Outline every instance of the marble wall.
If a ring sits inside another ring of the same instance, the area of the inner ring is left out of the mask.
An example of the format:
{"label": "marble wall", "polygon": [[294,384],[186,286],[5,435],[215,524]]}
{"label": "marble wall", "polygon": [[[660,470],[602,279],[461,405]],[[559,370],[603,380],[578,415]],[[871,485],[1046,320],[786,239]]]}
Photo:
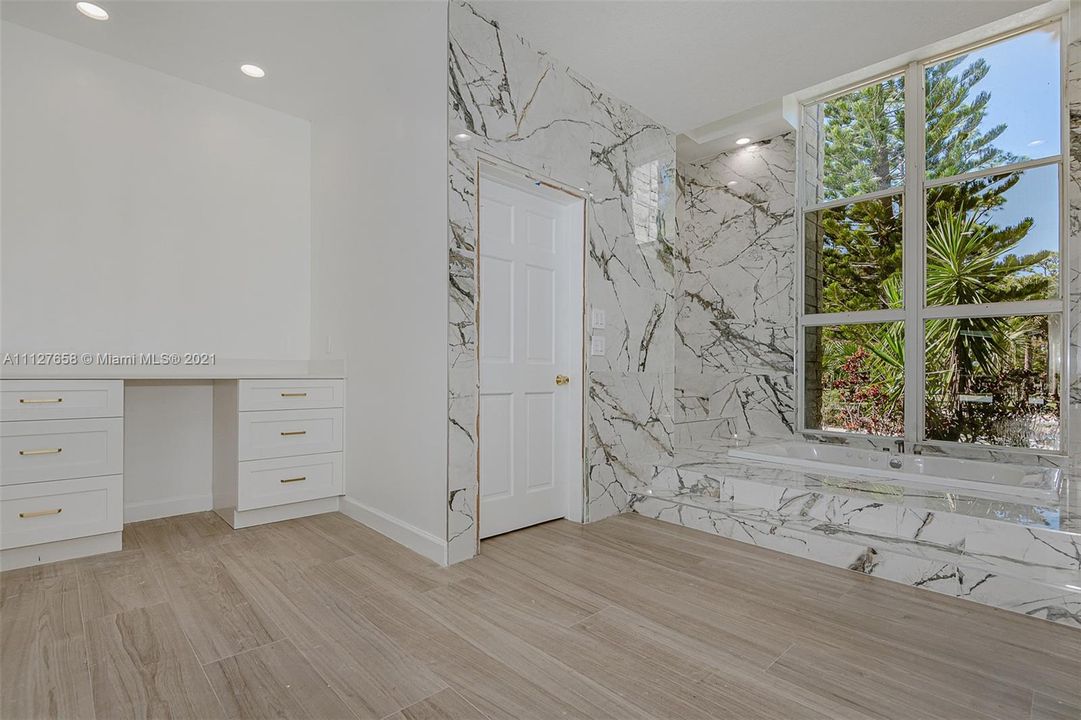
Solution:
{"label": "marble wall", "polygon": [[675,411],[676,443],[680,448],[730,445],[734,438],[789,437],[796,427],[794,382],[796,235],[794,222],[795,132],[757,143],[755,148],[734,150],[702,161],[680,163],[677,215],[675,354]]}
{"label": "marble wall", "polygon": [[475,137],[466,145],[449,142],[448,511],[448,559],[452,563],[474,556],[478,547],[477,404],[479,383],[476,350],[476,187],[479,152],[588,193],[586,306],[606,310],[607,355],[588,358],[583,518],[593,521],[628,509],[629,493],[646,482],[658,458],[673,455],[674,318],[675,143],[673,134],[466,3],[451,2],[449,10],[449,134],[466,131]]}

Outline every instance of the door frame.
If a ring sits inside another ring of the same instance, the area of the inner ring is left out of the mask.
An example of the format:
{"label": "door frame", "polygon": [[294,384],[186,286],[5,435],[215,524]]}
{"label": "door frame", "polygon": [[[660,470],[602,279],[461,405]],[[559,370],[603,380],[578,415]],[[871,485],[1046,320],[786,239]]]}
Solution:
{"label": "door frame", "polygon": [[[480,376],[481,310],[480,295],[483,291],[480,269],[480,246],[483,241],[480,228],[481,177],[522,189],[532,185],[539,185],[568,195],[572,202],[581,203],[581,246],[578,266],[581,272],[581,314],[577,336],[579,341],[578,402],[580,421],[580,434],[577,451],[574,455],[577,483],[573,477],[566,483],[566,501],[564,518],[579,523],[584,522],[587,497],[586,454],[586,431],[588,420],[586,413],[586,400],[588,365],[587,350],[587,328],[588,300],[586,293],[586,276],[588,213],[588,192],[545,176],[478,150],[474,176],[475,226],[474,276],[475,280],[474,323],[476,334],[474,357],[477,369],[477,396],[479,401],[481,384]],[[476,407],[475,467],[477,488],[474,526],[477,554],[481,554],[480,523],[481,504],[480,421],[480,404],[478,400]]]}

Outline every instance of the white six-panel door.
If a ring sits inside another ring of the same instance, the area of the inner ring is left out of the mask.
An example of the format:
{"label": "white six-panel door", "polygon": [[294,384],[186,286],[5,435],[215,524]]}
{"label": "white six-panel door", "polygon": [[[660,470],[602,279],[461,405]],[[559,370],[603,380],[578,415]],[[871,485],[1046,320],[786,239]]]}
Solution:
{"label": "white six-panel door", "polygon": [[[582,349],[582,201],[550,190],[531,191],[483,177],[480,184],[479,283],[480,404],[479,408],[480,534],[482,538],[565,516],[581,485]],[[559,374],[570,379],[564,384],[556,384]]]}

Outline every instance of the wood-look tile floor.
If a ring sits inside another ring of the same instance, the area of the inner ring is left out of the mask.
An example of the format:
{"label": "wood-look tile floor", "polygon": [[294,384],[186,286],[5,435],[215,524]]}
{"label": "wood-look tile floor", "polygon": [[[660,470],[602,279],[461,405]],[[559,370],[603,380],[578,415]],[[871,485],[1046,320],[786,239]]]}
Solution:
{"label": "wood-look tile floor", "polygon": [[445,570],[337,513],[234,532],[212,513],[128,525],[120,553],[4,573],[0,578],[0,718],[344,718],[350,720],[445,718],[1013,718],[1081,718],[1081,631],[913,589],[629,514],[584,527],[559,521],[484,541],[481,557]]}

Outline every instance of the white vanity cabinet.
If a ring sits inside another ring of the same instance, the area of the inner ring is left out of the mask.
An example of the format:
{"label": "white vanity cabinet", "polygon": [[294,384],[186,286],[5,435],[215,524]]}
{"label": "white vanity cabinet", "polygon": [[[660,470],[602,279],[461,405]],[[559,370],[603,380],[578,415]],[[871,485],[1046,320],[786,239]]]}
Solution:
{"label": "white vanity cabinet", "polygon": [[344,379],[243,379],[236,381],[216,381],[214,389],[214,433],[213,490],[215,511],[234,528],[242,527],[337,510],[339,496],[343,494],[344,472],[343,453]]}
{"label": "white vanity cabinet", "polygon": [[123,516],[123,380],[1,380],[0,385],[0,567],[4,570],[122,549]]}

